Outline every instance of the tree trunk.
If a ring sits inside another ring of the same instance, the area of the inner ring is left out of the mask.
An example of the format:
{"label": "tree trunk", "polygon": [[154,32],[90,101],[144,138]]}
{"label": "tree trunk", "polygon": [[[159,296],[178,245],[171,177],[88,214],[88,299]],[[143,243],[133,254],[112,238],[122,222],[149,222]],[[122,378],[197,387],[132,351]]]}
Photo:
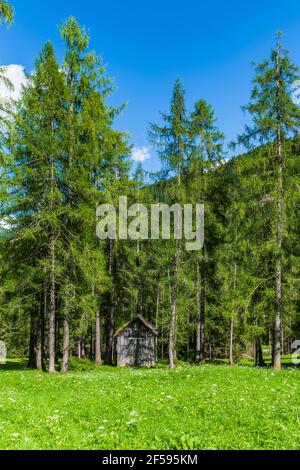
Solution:
{"label": "tree trunk", "polygon": [[190,356],[190,339],[191,341],[190,334],[190,313],[188,310],[187,314],[186,319],[188,331],[186,346],[186,360],[188,363]]}
{"label": "tree trunk", "polygon": [[96,323],[95,332],[96,336],[95,343],[95,362],[97,366],[101,366],[102,365],[101,348],[101,338],[100,319],[100,312],[101,311],[97,310],[96,315]]}
{"label": "tree trunk", "polygon": [[44,370],[44,348],[45,326],[45,315],[44,317],[45,312],[44,299],[43,299],[40,304],[40,311],[38,321],[37,339],[36,346],[36,365],[37,369],[42,370]]}
{"label": "tree trunk", "polygon": [[177,312],[178,283],[178,274],[180,254],[179,249],[179,244],[177,240],[176,243],[175,264],[171,300],[171,319],[169,331],[169,347],[168,345],[169,353],[169,369],[174,369],[176,361],[176,352],[175,350],[176,346]]}
{"label": "tree trunk", "polygon": [[86,340],[85,336],[82,336],[81,341],[81,357],[84,358],[86,357]]}
{"label": "tree trunk", "polygon": [[234,365],[234,320],[235,319],[231,318],[230,325],[230,337],[229,354],[229,363],[230,365]]}
{"label": "tree trunk", "polygon": [[[160,296],[160,287],[158,284],[156,307],[155,324],[156,329],[158,332],[158,324],[159,314]],[[155,353],[156,363],[158,360],[158,338],[156,335],[155,340]]]}
{"label": "tree trunk", "polygon": [[[55,240],[53,227],[51,227],[50,244],[50,260],[51,264],[50,281],[50,294],[49,329],[49,373],[55,373],[55,363],[56,341],[56,296],[55,273]],[[54,202],[55,175],[54,162],[52,157],[51,164],[51,178],[50,182],[51,188],[51,210],[53,210]]]}
{"label": "tree trunk", "polygon": [[[229,363],[230,365],[234,365],[234,319],[232,316],[230,323],[230,335],[229,354]],[[233,283],[234,297],[234,303],[236,303],[236,297],[237,277],[237,265],[235,262],[234,269],[234,279]],[[234,304],[234,308],[236,307]],[[237,239],[237,234],[236,237]]]}
{"label": "tree trunk", "polygon": [[55,373],[55,367],[56,333],[56,297],[55,274],[54,272],[55,268],[55,255],[54,238],[52,235],[51,244],[51,261],[52,265],[51,269],[50,290],[50,300],[49,323],[49,373]]}
{"label": "tree trunk", "polygon": [[69,361],[70,339],[70,328],[68,314],[64,316],[63,327],[63,355],[61,372],[65,373],[66,372],[68,371]]}
{"label": "tree trunk", "polygon": [[34,369],[37,367],[36,348],[36,322],[35,313],[34,309],[31,309],[30,314],[30,339],[29,350],[28,367]]}
{"label": "tree trunk", "polygon": [[82,357],[81,352],[81,339],[78,339],[77,342],[77,357],[80,358]]}
{"label": "tree trunk", "polygon": [[56,333],[55,350],[55,363],[57,364],[59,360],[60,348],[60,329],[61,323],[60,319],[56,314]]}
{"label": "tree trunk", "polygon": [[205,296],[206,298],[205,289],[205,275],[204,252],[204,247],[202,250],[202,258],[200,262],[198,259],[197,266],[197,288],[198,292],[197,299],[197,319],[196,342],[196,362],[199,363],[204,361],[205,353],[204,335],[205,327]]}
{"label": "tree trunk", "polygon": [[171,319],[169,335],[169,369],[174,369],[175,367],[175,359],[174,355],[175,349],[175,338],[174,340],[175,334],[175,325],[176,319],[175,321],[176,315],[176,305],[174,302],[171,307]]}
{"label": "tree trunk", "polygon": [[48,359],[49,351],[49,334],[48,330],[49,324],[48,307],[48,284],[46,280],[44,281],[43,298],[43,302],[44,310],[43,314],[44,318],[44,343],[43,356],[45,360]]}
{"label": "tree trunk", "polygon": [[[115,327],[115,293],[113,284],[109,297],[108,313],[107,317],[106,328],[106,354],[105,361],[107,365],[112,365],[113,361],[113,347]],[[109,272],[112,277],[114,277],[114,268],[113,263],[114,265],[113,254],[113,242],[111,239],[109,242]],[[112,283],[114,284],[114,278]]]}
{"label": "tree trunk", "polygon": [[260,338],[256,338],[255,341],[255,357],[254,359],[255,363],[255,367],[261,367],[265,366],[265,363],[263,357],[263,353]]}
{"label": "tree trunk", "polygon": [[109,296],[109,300],[108,313],[106,329],[106,364],[111,365],[112,365],[113,359],[113,342],[114,338],[115,322],[115,295],[113,291],[112,291]]}
{"label": "tree trunk", "polygon": [[273,350],[272,354],[273,368],[277,370],[281,370],[281,340],[282,296],[282,252],[283,230],[283,214],[284,210],[283,193],[283,162],[282,139],[282,119],[278,102],[280,99],[280,76],[279,53],[277,53],[276,79],[277,117],[277,153],[278,175],[277,215],[277,247],[278,251],[276,263],[276,287],[275,285],[276,293],[276,311],[274,324],[273,341]]}
{"label": "tree trunk", "polygon": [[273,368],[277,370],[281,369],[281,338],[282,334],[281,329],[282,328],[281,321],[282,313],[281,315],[282,305],[282,252],[281,254],[283,235],[283,197],[282,154],[282,145],[280,140],[278,147],[279,173],[279,182],[278,199],[277,208],[278,212],[277,225],[277,244],[278,252],[276,264],[276,312],[274,324],[273,343]]}
{"label": "tree trunk", "polygon": [[270,328],[268,333],[269,349],[269,355],[272,356],[273,346],[273,332]]}
{"label": "tree trunk", "polygon": [[94,355],[94,333],[92,325],[90,328],[90,360],[93,361]]}

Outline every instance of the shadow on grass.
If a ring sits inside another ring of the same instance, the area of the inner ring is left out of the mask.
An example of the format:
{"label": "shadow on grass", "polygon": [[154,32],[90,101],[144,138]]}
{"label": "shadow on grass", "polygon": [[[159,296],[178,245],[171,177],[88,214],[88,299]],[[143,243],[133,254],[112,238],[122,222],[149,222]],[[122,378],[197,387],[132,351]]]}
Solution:
{"label": "shadow on grass", "polygon": [[27,362],[29,362],[25,359],[8,359],[5,365],[0,363],[0,372],[11,371],[29,370],[31,369],[27,369]]}
{"label": "shadow on grass", "polygon": [[[0,364],[0,372],[15,371],[31,371],[33,370],[27,367],[28,361],[27,359],[7,359],[6,364]],[[291,356],[282,356],[282,369],[291,369],[300,370],[300,364],[293,363]],[[234,366],[253,368],[254,366],[253,360],[249,358],[245,359],[238,359]],[[221,365],[230,367],[227,359],[215,359],[210,361],[208,360],[203,363],[207,364],[219,366]],[[124,368],[120,368],[109,366],[100,366],[102,367],[92,369],[95,371],[110,372],[113,370],[117,371],[124,370]],[[153,369],[166,369],[168,366],[167,360],[162,362],[158,362]],[[270,356],[265,359],[265,366],[261,368],[272,369],[272,362]],[[186,365],[189,363],[182,361],[178,361],[178,365]],[[130,368],[133,370],[145,370],[142,368]],[[85,372],[83,371],[78,371],[70,370],[70,372]],[[57,373],[60,369],[58,366]],[[198,366],[201,367],[201,364]]]}

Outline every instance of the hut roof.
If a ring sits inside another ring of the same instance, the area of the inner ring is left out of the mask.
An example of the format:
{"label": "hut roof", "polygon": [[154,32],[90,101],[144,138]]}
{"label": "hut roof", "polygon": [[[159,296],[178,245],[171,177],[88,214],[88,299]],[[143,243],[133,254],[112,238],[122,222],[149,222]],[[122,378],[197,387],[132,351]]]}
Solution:
{"label": "hut roof", "polygon": [[135,321],[139,321],[156,336],[158,335],[158,332],[154,326],[141,315],[137,315],[125,324],[119,328],[115,334],[115,336],[117,336],[121,335],[128,326]]}

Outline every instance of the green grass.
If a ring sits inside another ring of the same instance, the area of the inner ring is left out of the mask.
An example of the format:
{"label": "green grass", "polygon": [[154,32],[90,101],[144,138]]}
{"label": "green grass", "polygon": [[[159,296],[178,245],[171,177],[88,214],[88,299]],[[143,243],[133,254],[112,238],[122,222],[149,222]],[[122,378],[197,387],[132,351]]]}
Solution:
{"label": "green grass", "polygon": [[150,370],[134,369],[123,369],[104,367],[88,372],[49,375],[36,371],[27,370],[23,360],[10,360],[6,366],[0,366],[0,449],[170,449],[300,449],[300,370],[296,368],[275,372],[270,369],[256,369],[245,366],[208,365],[198,366],[181,365],[174,371],[159,368]]}

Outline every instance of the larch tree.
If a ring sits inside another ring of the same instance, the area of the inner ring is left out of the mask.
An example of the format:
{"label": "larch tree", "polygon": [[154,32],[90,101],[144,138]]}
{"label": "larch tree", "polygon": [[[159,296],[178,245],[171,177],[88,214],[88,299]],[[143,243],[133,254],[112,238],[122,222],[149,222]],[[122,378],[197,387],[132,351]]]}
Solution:
{"label": "larch tree", "polygon": [[[215,166],[221,162],[223,150],[222,146],[224,138],[223,134],[216,128],[216,120],[213,108],[203,100],[199,100],[195,105],[195,110],[191,113],[190,132],[193,140],[189,166],[189,171],[192,177],[189,181],[190,190],[192,188],[194,203],[205,204],[205,210],[207,213],[209,204],[207,189],[209,178]],[[206,290],[206,272],[205,243],[197,259],[197,317],[196,340],[196,362],[200,362],[204,360],[205,352],[204,338],[205,320]]]}
{"label": "larch tree", "polygon": [[[152,143],[156,146],[162,162],[164,176],[174,178],[174,183],[170,186],[174,204],[181,204],[183,199],[182,184],[182,178],[185,173],[185,169],[187,164],[188,134],[188,123],[185,104],[185,93],[181,81],[177,79],[174,85],[173,92],[169,114],[162,113],[164,124],[161,128],[159,125],[152,124],[149,131],[149,136]],[[170,299],[170,311],[169,340],[168,344],[169,358],[169,368],[174,369],[176,361],[176,346],[177,328],[178,306],[179,276],[181,249],[181,244],[180,239],[175,236],[175,234],[178,229],[178,214],[174,219],[174,240],[175,244],[172,271],[172,285]]]}
{"label": "larch tree", "polygon": [[[63,371],[67,371],[70,329],[69,323],[78,308],[74,299],[82,292],[77,279],[82,278],[82,284],[88,292],[81,294],[84,301],[82,311],[79,317],[78,341],[85,341],[86,331],[84,319],[90,309],[96,335],[95,340],[96,364],[101,365],[100,299],[106,289],[108,276],[104,266],[104,247],[100,245],[96,237],[96,208],[98,203],[105,202],[105,185],[104,176],[106,159],[111,152],[126,152],[123,135],[112,129],[113,118],[117,110],[106,105],[105,100],[111,90],[111,79],[106,77],[101,58],[88,51],[89,37],[84,28],[80,27],[76,19],[71,17],[62,25],[61,34],[67,47],[63,69],[66,77],[69,96],[69,102],[67,106],[69,119],[69,144],[66,159],[66,209],[65,226],[67,230],[65,240],[65,251],[67,255],[65,281],[68,286],[64,300],[65,309],[64,320],[64,356],[62,366]],[[71,303],[75,308],[72,314]]]}
{"label": "larch tree", "polygon": [[66,97],[65,79],[59,68],[51,44],[46,44],[36,64],[35,74],[30,77],[14,118],[14,127],[10,140],[13,162],[13,166],[10,172],[10,202],[7,207],[8,222],[11,228],[11,242],[14,247],[15,256],[23,256],[23,262],[21,266],[23,289],[20,288],[19,293],[23,290],[29,292],[36,306],[36,311],[41,312],[37,306],[38,299],[44,299],[48,307],[48,335],[49,373],[55,372],[55,359],[57,304],[57,286],[61,268],[61,246],[60,235],[62,231],[61,217],[63,202],[63,194],[61,190],[62,168],[65,142],[63,128],[66,117],[64,105]]}
{"label": "larch tree", "polygon": [[273,190],[270,196],[273,200],[276,208],[275,219],[274,264],[275,285],[273,341],[273,347],[272,356],[274,369],[281,369],[282,318],[284,263],[283,258],[286,214],[285,209],[285,168],[286,146],[287,140],[299,131],[300,119],[300,110],[293,100],[293,85],[298,78],[298,70],[291,62],[287,51],[283,49],[281,42],[281,34],[279,33],[276,48],[271,51],[270,59],[255,67],[254,87],[252,93],[250,103],[243,108],[251,114],[253,126],[247,126],[244,134],[239,137],[238,142],[247,146],[270,144],[273,151],[274,170],[272,176]]}

